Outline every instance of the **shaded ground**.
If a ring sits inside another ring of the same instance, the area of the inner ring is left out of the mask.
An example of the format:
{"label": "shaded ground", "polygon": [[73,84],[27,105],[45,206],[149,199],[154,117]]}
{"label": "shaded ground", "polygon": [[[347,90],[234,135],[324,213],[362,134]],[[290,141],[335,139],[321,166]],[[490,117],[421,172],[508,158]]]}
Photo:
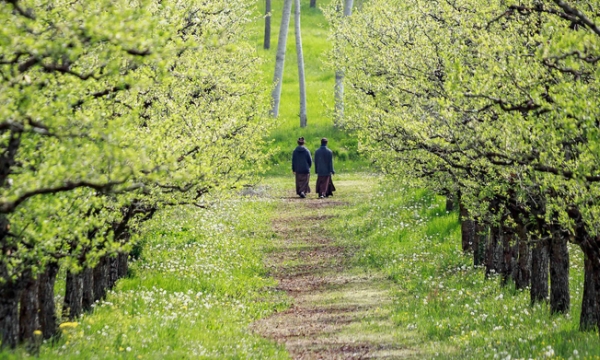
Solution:
{"label": "shaded ground", "polygon": [[[367,196],[371,187],[368,178],[364,180],[336,181],[338,191],[333,199],[316,199],[314,195],[306,199],[294,198],[291,190],[280,193],[281,203],[272,224],[277,235],[276,242],[267,260],[272,276],[279,281],[278,289],[286,292],[293,299],[291,308],[254,324],[253,330],[284,345],[294,359],[390,359],[419,357],[410,333],[400,335],[390,319],[390,305],[392,300],[387,291],[391,285],[380,274],[369,274],[360,269],[353,268],[350,260],[357,249],[338,244],[327,231],[325,226],[328,220],[342,216],[352,208],[352,204]],[[353,192],[354,189],[361,189],[362,193]]]}

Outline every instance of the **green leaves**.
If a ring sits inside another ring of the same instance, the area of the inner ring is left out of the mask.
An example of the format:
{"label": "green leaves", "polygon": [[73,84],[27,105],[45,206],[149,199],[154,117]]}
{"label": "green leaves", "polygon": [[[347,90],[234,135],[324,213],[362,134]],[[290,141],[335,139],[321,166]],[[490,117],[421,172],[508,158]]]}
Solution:
{"label": "green leaves", "polygon": [[[250,180],[265,159],[260,149],[267,126],[263,98],[266,89],[257,87],[257,58],[251,47],[244,43],[241,24],[247,21],[248,3],[185,1],[60,1],[48,4],[42,0],[18,1],[21,9],[31,9],[33,17],[25,16],[4,1],[0,5],[0,44],[0,146],[4,154],[0,159],[0,206],[19,203],[7,216],[14,236],[0,239],[0,247],[18,249],[3,254],[0,262],[16,275],[36,262],[58,257],[68,266],[92,265],[102,254],[130,246],[114,236],[112,226],[124,219],[124,210],[133,204],[148,209],[184,204],[204,204],[204,197],[214,192],[216,196]],[[141,211],[128,221],[134,230],[137,222],[146,220],[147,213]]]}

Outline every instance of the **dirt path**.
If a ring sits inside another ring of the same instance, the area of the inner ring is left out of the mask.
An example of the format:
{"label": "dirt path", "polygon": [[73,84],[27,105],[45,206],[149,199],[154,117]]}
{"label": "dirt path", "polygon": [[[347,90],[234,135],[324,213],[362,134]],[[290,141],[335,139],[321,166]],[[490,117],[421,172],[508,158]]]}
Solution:
{"label": "dirt path", "polygon": [[[334,198],[316,199],[314,195],[306,199],[295,198],[292,191],[287,191],[283,197],[276,216],[271,222],[277,237],[274,249],[269,255],[268,262],[272,274],[279,282],[279,289],[286,292],[293,300],[291,308],[254,324],[253,329],[262,335],[284,344],[294,359],[390,359],[419,357],[416,348],[407,346],[411,342],[408,334],[399,336],[390,318],[391,297],[388,292],[391,284],[379,274],[371,274],[352,266],[351,259],[356,249],[338,244],[325,229],[326,222],[334,217],[344,216],[347,211],[351,211],[353,204],[368,196],[370,187],[368,180],[358,181],[336,181],[337,192]],[[363,189],[361,194],[352,189]]]}

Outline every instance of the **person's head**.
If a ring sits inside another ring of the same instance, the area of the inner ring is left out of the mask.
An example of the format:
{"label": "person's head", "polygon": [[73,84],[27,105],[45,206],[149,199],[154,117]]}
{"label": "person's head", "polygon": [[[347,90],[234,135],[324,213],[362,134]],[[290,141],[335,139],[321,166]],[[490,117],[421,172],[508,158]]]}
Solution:
{"label": "person's head", "polygon": [[323,146],[328,144],[328,139],[326,138],[322,138],[321,141],[321,145]]}
{"label": "person's head", "polygon": [[303,145],[305,144],[305,140],[304,137],[299,137],[297,141],[298,145]]}

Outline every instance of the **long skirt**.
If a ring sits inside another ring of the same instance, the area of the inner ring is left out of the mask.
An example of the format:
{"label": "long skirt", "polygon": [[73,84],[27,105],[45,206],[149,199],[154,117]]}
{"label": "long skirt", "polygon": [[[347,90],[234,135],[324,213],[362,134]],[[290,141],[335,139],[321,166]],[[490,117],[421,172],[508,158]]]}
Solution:
{"label": "long skirt", "polygon": [[296,177],[296,192],[299,196],[302,193],[306,194],[310,193],[310,185],[309,187],[310,174],[298,174],[297,172]]}
{"label": "long skirt", "polygon": [[331,176],[319,176],[317,177],[316,188],[317,194],[320,196],[332,196],[334,191],[336,190],[331,178]]}

